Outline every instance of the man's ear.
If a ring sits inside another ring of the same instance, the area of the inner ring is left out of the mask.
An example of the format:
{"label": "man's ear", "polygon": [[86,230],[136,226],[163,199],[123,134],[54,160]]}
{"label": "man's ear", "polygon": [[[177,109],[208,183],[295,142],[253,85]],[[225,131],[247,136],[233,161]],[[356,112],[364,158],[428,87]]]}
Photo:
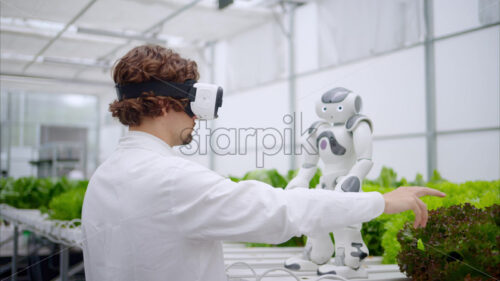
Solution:
{"label": "man's ear", "polygon": [[170,109],[168,104],[165,104],[162,108],[162,116],[166,116],[169,112]]}

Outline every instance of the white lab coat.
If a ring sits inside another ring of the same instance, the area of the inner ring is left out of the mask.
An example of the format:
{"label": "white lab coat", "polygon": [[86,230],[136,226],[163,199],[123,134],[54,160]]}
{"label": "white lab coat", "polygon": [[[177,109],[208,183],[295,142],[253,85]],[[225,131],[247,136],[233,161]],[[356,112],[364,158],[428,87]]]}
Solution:
{"label": "white lab coat", "polygon": [[257,181],[246,181],[235,183],[196,163],[180,157],[163,141],[149,134],[140,132],[129,132],[120,141],[118,148],[96,171],[90,180],[84,201],[82,216],[82,226],[85,240],[84,249],[85,274],[89,281],[133,280],[214,281],[226,280],[221,241],[237,241],[279,243],[301,234],[312,235],[319,232],[330,232],[335,228],[368,221],[380,215],[384,208],[384,200],[380,193],[341,193],[323,190],[312,190],[300,188],[292,190],[278,189]]}

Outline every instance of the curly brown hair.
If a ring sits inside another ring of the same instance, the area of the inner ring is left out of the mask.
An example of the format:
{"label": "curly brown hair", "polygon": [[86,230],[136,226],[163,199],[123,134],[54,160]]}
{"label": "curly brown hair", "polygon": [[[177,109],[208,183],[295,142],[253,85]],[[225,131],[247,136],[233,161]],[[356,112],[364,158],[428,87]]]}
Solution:
{"label": "curly brown hair", "polygon": [[[113,79],[116,84],[121,85],[132,83],[139,83],[154,80],[152,79],[181,83],[187,80],[199,80],[199,75],[196,62],[183,58],[177,53],[169,49],[156,45],[142,45],[132,49],[115,63],[113,70]],[[143,92],[141,97],[133,99],[116,100],[110,104],[109,109],[113,117],[117,117],[122,124],[129,126],[137,126],[141,124],[143,117],[157,117],[162,115],[163,109],[178,111],[183,111],[185,107],[188,103],[188,99],[176,99],[171,97],[157,96],[152,92]]]}

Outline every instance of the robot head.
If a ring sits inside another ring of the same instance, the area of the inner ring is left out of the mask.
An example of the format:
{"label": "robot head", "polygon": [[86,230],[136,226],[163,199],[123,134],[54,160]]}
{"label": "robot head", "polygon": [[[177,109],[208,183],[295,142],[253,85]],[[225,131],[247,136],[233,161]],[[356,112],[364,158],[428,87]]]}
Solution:
{"label": "robot head", "polygon": [[344,88],[338,87],[328,91],[322,95],[321,100],[316,103],[316,112],[319,117],[331,123],[344,123],[352,116],[360,112],[362,106],[362,102],[361,97]]}

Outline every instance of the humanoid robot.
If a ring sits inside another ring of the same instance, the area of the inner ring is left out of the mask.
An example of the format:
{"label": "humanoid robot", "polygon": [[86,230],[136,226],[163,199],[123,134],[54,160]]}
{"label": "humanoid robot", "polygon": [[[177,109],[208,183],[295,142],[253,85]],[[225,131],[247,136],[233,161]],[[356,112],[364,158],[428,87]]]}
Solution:
{"label": "humanoid robot", "polygon": [[[362,192],[361,183],[372,167],[372,124],[369,118],[359,114],[362,104],[361,97],[346,89],[338,87],[328,91],[322,95],[321,100],[316,103],[316,113],[321,120],[312,124],[308,131],[308,141],[313,141],[318,152],[313,154],[306,153],[304,161],[296,177],[287,185],[286,189],[301,188],[307,188],[316,171],[319,159],[323,160],[324,166],[323,174],[317,187],[335,192]],[[368,256],[368,250],[361,236],[361,223],[333,231],[336,252],[334,264],[328,264],[334,251],[334,246],[328,233],[319,234],[308,238],[303,255],[292,257],[285,261],[285,267],[294,270],[317,270],[318,274],[335,274],[348,278],[367,278],[368,274],[362,266],[362,260]],[[324,214],[330,216],[342,216],[342,214]]]}

